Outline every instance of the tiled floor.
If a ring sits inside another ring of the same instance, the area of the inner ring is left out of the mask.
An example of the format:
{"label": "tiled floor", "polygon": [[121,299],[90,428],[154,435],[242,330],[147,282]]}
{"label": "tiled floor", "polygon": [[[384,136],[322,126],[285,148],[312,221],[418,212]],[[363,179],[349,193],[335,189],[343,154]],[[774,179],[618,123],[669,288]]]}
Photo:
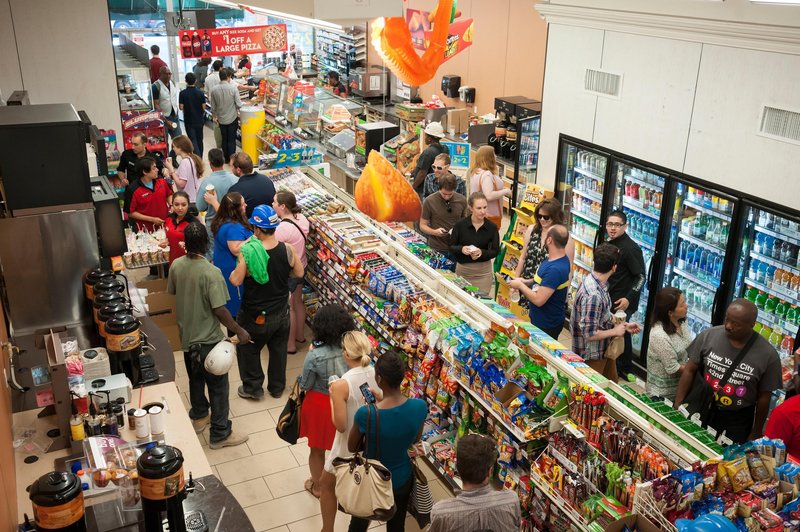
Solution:
{"label": "tiled floor", "polygon": [[[319,501],[303,489],[303,485],[308,476],[308,448],[304,440],[295,445],[289,445],[278,437],[275,431],[275,421],[286,401],[288,390],[280,400],[269,397],[257,402],[245,400],[238,397],[236,390],[240,383],[236,362],[230,372],[230,413],[234,430],[249,434],[248,443],[239,446],[213,450],[208,447],[208,429],[198,437],[215,474],[231,491],[246,511],[256,531],[287,532],[319,532],[321,525]],[[182,353],[176,352],[176,383],[188,411],[188,378],[185,371]],[[308,344],[303,344],[305,349],[289,357],[287,368],[287,382],[293,382],[300,373]],[[433,496],[437,500],[452,496],[433,471],[426,468]],[[350,517],[340,513],[336,521],[336,531],[346,531]],[[419,528],[410,516],[405,527],[408,532],[419,532]],[[376,531],[385,530],[385,525],[376,522],[372,528]],[[262,354],[262,363],[266,369],[266,349]],[[310,331],[306,331],[306,337],[311,338]]]}

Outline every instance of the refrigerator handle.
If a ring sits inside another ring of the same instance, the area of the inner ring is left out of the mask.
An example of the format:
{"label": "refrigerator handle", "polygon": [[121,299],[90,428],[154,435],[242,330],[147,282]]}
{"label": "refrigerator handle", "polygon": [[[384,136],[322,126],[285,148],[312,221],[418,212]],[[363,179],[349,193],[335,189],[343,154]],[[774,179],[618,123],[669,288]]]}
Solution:
{"label": "refrigerator handle", "polygon": [[724,291],[725,283],[721,283],[715,294],[711,310],[711,321],[712,321],[711,325],[714,326],[714,321],[717,314],[717,308],[719,300]]}

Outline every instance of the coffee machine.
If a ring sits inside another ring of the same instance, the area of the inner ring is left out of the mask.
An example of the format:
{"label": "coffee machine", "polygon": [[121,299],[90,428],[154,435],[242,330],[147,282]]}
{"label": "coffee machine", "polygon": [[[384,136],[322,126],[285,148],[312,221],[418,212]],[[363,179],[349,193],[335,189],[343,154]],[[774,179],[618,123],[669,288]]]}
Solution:
{"label": "coffee machine", "polygon": [[148,449],[138,458],[137,463],[145,528],[145,532],[163,532],[164,512],[171,532],[187,532],[183,504],[187,494],[183,468],[184,459],[180,450],[168,445],[158,445]]}

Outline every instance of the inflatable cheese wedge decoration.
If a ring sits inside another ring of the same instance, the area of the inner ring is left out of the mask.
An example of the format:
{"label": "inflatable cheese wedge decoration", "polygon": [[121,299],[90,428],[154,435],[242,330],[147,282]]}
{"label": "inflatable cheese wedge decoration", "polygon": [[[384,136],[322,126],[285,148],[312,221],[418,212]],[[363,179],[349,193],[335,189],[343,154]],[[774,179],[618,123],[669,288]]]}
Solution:
{"label": "inflatable cheese wedge decoration", "polygon": [[431,38],[423,55],[419,56],[414,48],[409,27],[403,17],[378,18],[372,24],[371,40],[374,47],[384,62],[399,79],[412,86],[420,86],[433,78],[440,65],[444,62],[447,43],[449,25],[456,13],[454,0],[440,0],[433,16],[433,29]]}
{"label": "inflatable cheese wedge decoration", "polygon": [[360,211],[375,220],[381,222],[393,221],[397,222],[418,221],[421,214],[421,204],[418,196],[411,185],[397,169],[376,151],[371,150],[368,157],[368,162],[355,186],[355,194],[356,205]]}

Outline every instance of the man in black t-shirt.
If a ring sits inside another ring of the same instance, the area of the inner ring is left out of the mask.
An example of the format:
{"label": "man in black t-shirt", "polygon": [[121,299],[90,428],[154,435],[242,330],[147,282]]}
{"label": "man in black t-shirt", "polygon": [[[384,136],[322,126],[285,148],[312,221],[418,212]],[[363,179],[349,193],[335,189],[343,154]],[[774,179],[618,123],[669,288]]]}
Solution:
{"label": "man in black t-shirt", "polygon": [[[608,243],[620,249],[620,254],[615,273],[609,278],[608,289],[615,311],[623,310],[626,314],[626,322],[635,313],[639,305],[641,291],[645,281],[645,265],[642,251],[639,245],[626,233],[627,225],[627,216],[622,210],[613,210],[606,221],[606,230],[609,237]],[[625,347],[624,351],[616,361],[617,371],[620,377],[629,381],[634,381],[632,355],[632,343],[631,334],[627,332],[624,337]]]}
{"label": "man in black t-shirt", "polygon": [[254,170],[252,158],[245,152],[238,152],[232,157],[233,174],[239,178],[237,182],[229,188],[228,192],[237,192],[243,195],[246,205],[246,217],[251,216],[256,206],[261,205],[272,205],[275,193],[275,189],[274,185],[270,179]]}
{"label": "man in black t-shirt", "polygon": [[135,166],[137,160],[143,157],[148,156],[154,159],[158,168],[159,175],[161,175],[164,167],[163,165],[162,156],[159,152],[150,152],[147,148],[147,135],[143,132],[135,132],[131,138],[131,148],[127,149],[122,152],[117,170],[117,174],[123,186],[127,186],[136,179]]}
{"label": "man in black t-shirt", "polygon": [[179,106],[184,115],[184,124],[187,131],[187,135],[192,143],[194,151],[198,156],[202,157],[204,152],[203,139],[203,128],[205,120],[206,96],[201,90],[195,87],[196,77],[192,72],[186,74],[185,79],[187,87],[179,93]]}
{"label": "man in black t-shirt", "polygon": [[286,369],[287,349],[290,327],[288,299],[289,295],[289,277],[301,278],[304,272],[302,262],[293,252],[293,248],[277,240],[275,232],[281,221],[272,207],[258,204],[249,220],[257,240],[249,240],[242,246],[235,269],[229,277],[233,286],[243,286],[242,301],[237,321],[251,336],[252,342],[238,345],[237,356],[242,385],[237,390],[239,397],[258,401],[264,394],[263,385],[265,377],[261,363],[260,354],[264,346],[268,347],[269,357],[267,376],[267,389],[273,398],[280,398],[286,386]]}

